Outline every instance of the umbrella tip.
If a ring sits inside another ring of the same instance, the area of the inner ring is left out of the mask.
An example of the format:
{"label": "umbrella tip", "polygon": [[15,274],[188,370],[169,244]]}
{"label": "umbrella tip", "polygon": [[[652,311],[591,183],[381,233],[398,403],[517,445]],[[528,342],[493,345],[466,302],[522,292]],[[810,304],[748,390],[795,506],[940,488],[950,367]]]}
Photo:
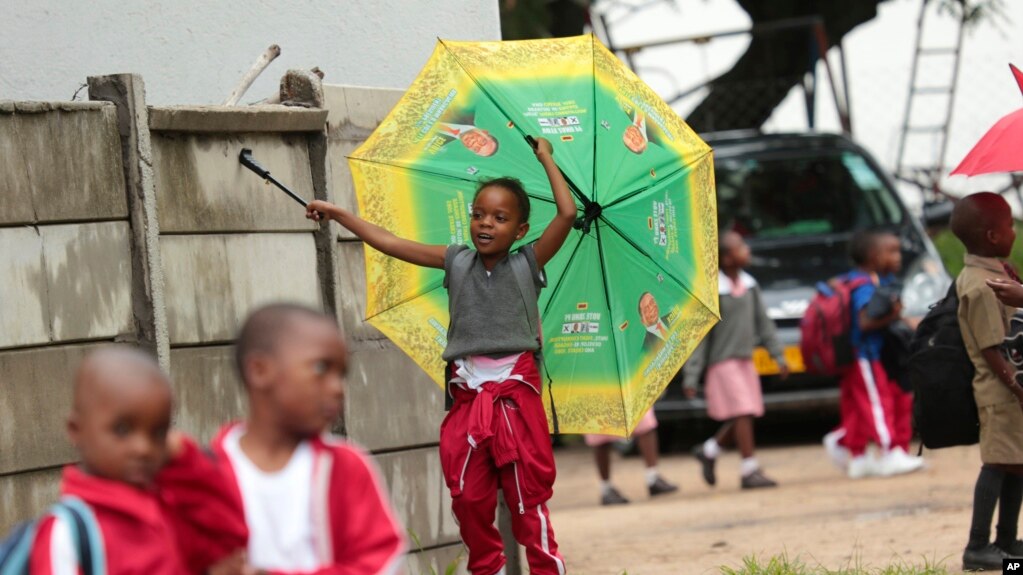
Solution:
{"label": "umbrella tip", "polygon": [[1020,89],[1021,93],[1023,93],[1023,72],[1018,68],[1010,62],[1009,66],[1017,83],[1017,84]]}

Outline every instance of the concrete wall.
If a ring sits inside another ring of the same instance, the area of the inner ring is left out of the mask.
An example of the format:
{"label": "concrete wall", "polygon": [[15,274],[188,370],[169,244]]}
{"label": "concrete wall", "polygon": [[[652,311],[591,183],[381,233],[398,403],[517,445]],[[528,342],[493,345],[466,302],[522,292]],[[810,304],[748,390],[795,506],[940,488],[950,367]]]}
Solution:
{"label": "concrete wall", "polygon": [[347,84],[406,88],[429,56],[438,37],[459,40],[494,40],[500,37],[498,1],[494,0],[446,0],[440,3],[417,0],[362,0],[290,2],[285,6],[272,0],[249,0],[149,2],[135,7],[116,0],[95,0],[87,3],[58,0],[18,0],[3,3],[3,16],[0,20],[0,54],[4,55],[3,73],[0,77],[0,94],[13,99],[70,99],[87,75],[122,70],[136,71],[147,78],[150,103],[161,104],[221,104],[267,45],[280,44],[283,53],[254,84],[243,102],[259,100],[276,91],[285,69],[321,67],[329,81]]}
{"label": "concrete wall", "polygon": [[106,342],[135,340],[137,330],[132,308],[131,238],[115,105],[105,103],[17,103],[0,100],[0,238],[0,390],[0,530],[5,528],[15,519],[31,515],[53,498],[60,466],[73,460],[74,454],[64,435],[64,420],[69,409],[71,372],[84,352]]}
{"label": "concrete wall", "polygon": [[364,321],[365,284],[362,244],[335,226],[309,223],[301,206],[238,164],[238,151],[250,147],[256,160],[303,197],[326,199],[354,207],[354,194],[344,155],[359,145],[398,100],[400,91],[325,86],[326,109],[273,107],[245,108],[147,106],[140,76],[124,75],[90,79],[90,97],[112,101],[81,104],[0,104],[0,166],[8,176],[0,184],[0,381],[0,531],[38,512],[56,496],[59,468],[76,457],[63,435],[73,369],[85,352],[110,341],[133,343],[154,351],[175,382],[175,425],[207,441],[223,423],[245,416],[245,398],[232,364],[233,338],[241,320],[255,307],[274,300],[300,301],[337,315],[351,346],[346,415],[335,427],[374,454],[400,518],[414,536],[409,573],[445,572],[451,563],[465,564],[437,454],[437,432],[444,414],[442,391],[410,360]]}

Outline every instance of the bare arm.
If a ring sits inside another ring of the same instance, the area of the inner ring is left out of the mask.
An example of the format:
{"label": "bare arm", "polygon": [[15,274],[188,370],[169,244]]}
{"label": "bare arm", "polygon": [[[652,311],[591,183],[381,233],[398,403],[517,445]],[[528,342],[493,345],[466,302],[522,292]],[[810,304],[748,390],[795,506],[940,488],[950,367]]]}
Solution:
{"label": "bare arm", "polygon": [[902,310],[902,306],[901,302],[895,302],[892,312],[885,316],[878,318],[870,318],[866,313],[865,308],[860,311],[859,316],[860,327],[863,332],[874,331],[882,329],[900,319]]}
{"label": "bare arm", "polygon": [[1006,386],[1023,406],[1023,387],[1016,383],[1014,372],[1002,355],[997,346],[983,349],[981,352],[985,360],[1001,383]]}
{"label": "bare arm", "polygon": [[345,209],[321,200],[315,200],[308,204],[306,217],[319,222],[321,213],[338,222],[372,247],[389,256],[417,265],[434,268],[443,268],[447,246],[425,244],[399,237],[381,227],[366,221]]}
{"label": "bare arm", "polygon": [[557,207],[557,214],[548,225],[534,246],[534,250],[538,266],[542,269],[547,262],[551,260],[563,244],[575,221],[577,214],[577,209],[567,183],[553,159],[553,151],[550,143],[545,139],[539,137],[535,151],[538,160],[543,166],[548,177]]}

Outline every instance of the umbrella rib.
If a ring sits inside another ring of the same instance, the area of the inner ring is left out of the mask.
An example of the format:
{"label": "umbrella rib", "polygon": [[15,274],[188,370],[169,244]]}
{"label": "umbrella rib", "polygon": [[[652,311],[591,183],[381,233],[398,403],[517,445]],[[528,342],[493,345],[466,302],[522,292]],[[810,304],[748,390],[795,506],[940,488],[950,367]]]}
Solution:
{"label": "umbrella rib", "polygon": [[[541,317],[547,313],[552,305],[560,289],[564,282],[567,275],[566,273],[562,273],[554,287],[551,290],[551,294],[545,307],[541,314]],[[579,239],[567,261],[571,262],[580,248],[584,237],[581,233]],[[567,263],[564,269],[568,270],[568,265]]]}
{"label": "umbrella rib", "polygon": [[[657,183],[645,186],[627,194],[615,200],[602,208],[605,210],[619,204],[629,200],[638,195],[648,190]],[[669,179],[679,173],[694,165],[705,158],[711,152],[708,151],[695,159],[682,165],[660,179],[663,181]]]}
{"label": "umbrella rib", "polygon": [[600,216],[601,221],[616,234],[649,260],[654,266],[680,285],[691,297],[709,309],[711,309],[691,288],[687,282],[678,277],[673,273],[665,268],[644,249],[603,216]]}
{"label": "umbrella rib", "polygon": [[367,321],[377,317],[400,306],[426,295],[442,287],[442,283],[433,286],[426,290],[409,297],[404,298],[390,306],[380,310],[372,315],[367,315],[365,319]]}
{"label": "umbrella rib", "polygon": [[[462,63],[442,39],[438,41],[444,46],[451,58],[459,67],[472,81],[479,90],[514,127],[524,139],[532,136],[524,131],[518,122],[515,121],[512,117],[488,91],[485,87]],[[588,200],[577,185],[558,166],[558,168],[570,189],[584,205]]]}
{"label": "umbrella rib", "polygon": [[[380,165],[403,170],[407,172],[432,176],[448,179],[471,184],[478,187],[480,181],[430,170],[399,164],[377,160],[347,156],[348,160]],[[553,199],[527,192],[527,195],[531,198],[551,204],[556,205],[556,203]]]}
{"label": "umbrella rib", "polygon": [[598,118],[597,109],[597,85],[596,62],[596,37],[591,34],[591,72],[593,96],[592,100],[593,104],[592,127],[593,133],[593,165],[591,178],[592,186],[591,195],[592,201],[597,202],[597,192],[598,188],[597,183],[597,143],[599,134],[596,123]]}
{"label": "umbrella rib", "polygon": [[[609,316],[608,321],[613,317],[611,306],[611,299],[607,281],[607,268],[603,244],[600,240],[601,229],[598,225],[595,230],[601,271],[601,280],[608,312]],[[628,415],[625,403],[625,399],[624,386],[622,385],[621,368],[618,357],[616,339],[612,328],[612,337],[609,338],[612,348],[612,357],[614,358],[615,366],[614,372],[619,380],[619,386],[622,390],[621,397],[623,418],[625,422],[626,429],[628,425]]]}

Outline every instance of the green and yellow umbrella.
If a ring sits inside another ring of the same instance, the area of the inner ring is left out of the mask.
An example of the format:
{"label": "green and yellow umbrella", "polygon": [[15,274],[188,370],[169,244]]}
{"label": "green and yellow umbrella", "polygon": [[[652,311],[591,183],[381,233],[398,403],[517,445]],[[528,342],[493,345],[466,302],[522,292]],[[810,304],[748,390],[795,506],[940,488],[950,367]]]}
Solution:
{"label": "green and yellow umbrella", "polygon": [[[549,286],[541,292],[543,351],[548,376],[543,397],[555,432],[628,435],[718,318],[716,209],[711,149],[648,87],[590,35],[563,39],[509,42],[439,42],[431,58],[398,105],[350,159],[361,216],[401,236],[429,244],[469,244],[469,208],[480,179],[510,175],[522,180],[533,201],[532,228],[523,243],[535,241],[556,212],[548,180],[524,135],[545,137],[554,145],[554,157],[571,187],[581,213],[576,228],[545,270]],[[386,256],[366,246],[367,319],[409,355],[442,386],[449,304],[441,270],[417,267]]]}

